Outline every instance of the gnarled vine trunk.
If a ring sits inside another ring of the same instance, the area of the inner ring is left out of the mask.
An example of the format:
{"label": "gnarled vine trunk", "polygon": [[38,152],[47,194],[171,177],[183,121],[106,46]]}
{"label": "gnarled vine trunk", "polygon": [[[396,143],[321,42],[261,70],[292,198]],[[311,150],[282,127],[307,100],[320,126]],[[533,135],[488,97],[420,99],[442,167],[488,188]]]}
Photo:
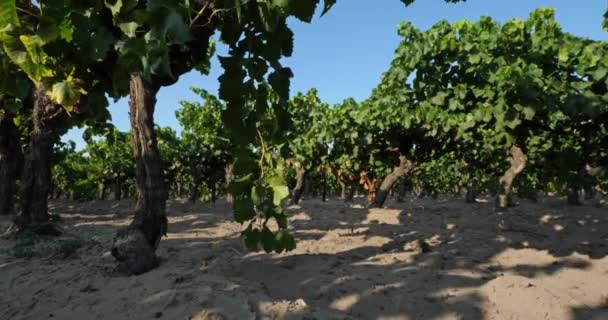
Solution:
{"label": "gnarled vine trunk", "polygon": [[114,191],[114,199],[118,201],[120,201],[122,198],[122,184],[120,178],[116,178],[115,182]]}
{"label": "gnarled vine trunk", "polygon": [[400,203],[405,201],[406,194],[408,185],[408,181],[405,179],[403,179],[403,180],[399,187],[397,198],[397,202],[401,202]]}
{"label": "gnarled vine trunk", "polygon": [[581,205],[579,194],[580,189],[579,186],[574,183],[568,183],[567,188],[567,200],[568,204],[573,205]]}
{"label": "gnarled vine trunk", "polygon": [[595,196],[595,188],[594,190],[593,186],[586,186],[584,189],[585,200],[592,200]]}
{"label": "gnarled vine trunk", "polygon": [[338,182],[340,186],[341,190],[340,194],[340,198],[343,200],[346,200],[348,191],[348,187],[346,183],[341,179],[338,179]]}
{"label": "gnarled vine trunk", "polygon": [[341,197],[344,201],[345,202],[349,202],[353,201],[356,186],[355,185],[355,181],[354,183],[353,179],[345,178],[347,179],[340,179],[338,180],[341,187]]}
{"label": "gnarled vine trunk", "polygon": [[0,113],[0,215],[8,215],[13,213],[16,188],[16,183],[18,171],[18,163],[21,152],[19,141],[19,134],[14,122],[13,115],[8,112]]}
{"label": "gnarled vine trunk", "polygon": [[322,200],[324,203],[327,199],[327,180],[326,175],[327,177],[326,169],[324,168],[322,168]]}
{"label": "gnarled vine trunk", "polygon": [[373,205],[373,204],[375,200],[377,191],[380,186],[381,182],[380,180],[375,177],[370,177],[364,172],[363,172],[360,177],[359,183],[362,185],[367,192],[366,204],[368,207]]}
{"label": "gnarled vine trunk", "polygon": [[304,188],[303,195],[307,197],[312,198],[316,196],[316,191],[313,187],[313,183],[315,180],[316,176],[317,176],[315,172],[314,172],[310,174],[307,173],[306,177],[304,179]]}
{"label": "gnarled vine trunk", "polygon": [[48,223],[50,218],[47,205],[51,181],[50,159],[53,145],[59,141],[61,133],[59,132],[58,123],[65,113],[62,107],[54,104],[46,94],[46,90],[42,84],[37,84],[32,93],[33,102],[32,119],[32,128],[29,145],[25,157],[19,193],[19,212],[15,220],[15,227],[20,231],[34,227],[38,233],[56,234],[60,232],[53,227],[37,228]]}
{"label": "gnarled vine trunk", "polygon": [[98,199],[104,201],[106,197],[107,184],[108,183],[104,182],[100,184],[99,188]]}
{"label": "gnarled vine trunk", "polygon": [[593,170],[590,164],[586,163],[579,169],[577,178],[571,177],[567,183],[567,198],[568,204],[573,205],[581,205],[580,196],[581,191],[584,191],[586,200],[590,200],[594,197],[593,186],[593,181],[594,179],[592,174]]}
{"label": "gnarled vine trunk", "polygon": [[527,155],[524,152],[521,147],[514,145],[509,150],[510,157],[509,155],[508,160],[511,166],[510,167],[499,180],[499,191],[497,199],[497,206],[503,209],[508,207],[509,203],[509,199],[514,179],[525,169],[528,159]]}
{"label": "gnarled vine trunk", "polygon": [[354,182],[355,181],[350,181],[349,185],[349,189],[347,195],[345,199],[345,202],[352,202],[354,198],[355,192],[357,187]]}
{"label": "gnarled vine trunk", "polygon": [[212,203],[214,203],[218,200],[217,199],[216,183],[212,181],[213,182],[210,182],[211,199]]}
{"label": "gnarled vine trunk", "polygon": [[292,202],[293,204],[297,204],[300,202],[302,194],[304,190],[305,182],[305,178],[307,173],[306,169],[302,166],[300,166],[296,168],[296,186],[295,186],[293,191]]}
{"label": "gnarled vine trunk", "polygon": [[233,176],[233,164],[234,163],[230,162],[225,166],[225,174],[226,194],[226,201],[229,205],[233,203],[233,197],[232,193],[228,190],[228,186],[229,186],[232,180]]}
{"label": "gnarled vine trunk", "polygon": [[128,227],[118,230],[112,248],[112,255],[126,267],[132,274],[140,274],[148,271],[157,266],[157,258],[155,252],[162,236],[166,235],[167,225],[167,220],[165,208],[167,196],[167,192],[164,184],[162,164],[157,144],[156,135],[154,129],[153,115],[156,102],[156,94],[159,88],[145,79],[142,74],[135,73],[130,76],[130,117],[133,149],[135,160],[137,200],[134,218]]}
{"label": "gnarled vine trunk", "polygon": [[479,191],[477,185],[477,179],[474,177],[470,177],[467,182],[465,200],[466,203],[475,203],[476,201],[477,196],[479,195]]}
{"label": "gnarled vine trunk", "polygon": [[377,195],[377,191],[380,185],[380,181],[376,178],[373,178],[366,183],[367,188],[367,206],[372,206],[374,203]]}
{"label": "gnarled vine trunk", "polygon": [[590,200],[594,198],[595,196],[594,183],[595,185],[594,171],[596,171],[590,163],[586,163],[584,166],[583,170],[582,170],[584,175],[588,178],[589,183],[585,184],[584,189],[585,196],[585,200]]}
{"label": "gnarled vine trunk", "polygon": [[191,191],[190,189],[189,200],[190,202],[195,203],[198,198],[199,200],[200,195],[199,191],[200,187],[202,184],[202,178],[197,178],[199,177],[195,178],[192,187]]}
{"label": "gnarled vine trunk", "polygon": [[374,198],[373,197],[373,202],[369,202],[371,207],[381,208],[384,204],[388,195],[394,186],[401,177],[412,172],[416,168],[416,163],[410,159],[405,155],[399,155],[399,166],[394,167],[393,171],[385,177],[377,191]]}

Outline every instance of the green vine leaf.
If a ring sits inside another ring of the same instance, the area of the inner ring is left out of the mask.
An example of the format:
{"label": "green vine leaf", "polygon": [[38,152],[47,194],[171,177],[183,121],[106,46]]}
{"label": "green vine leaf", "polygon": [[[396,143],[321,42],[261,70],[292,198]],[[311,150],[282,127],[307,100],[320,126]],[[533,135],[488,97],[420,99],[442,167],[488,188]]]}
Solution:
{"label": "green vine leaf", "polygon": [[17,14],[16,1],[14,0],[0,0],[0,21],[2,21],[2,25],[0,25],[0,29],[4,27],[8,24],[11,24],[15,26],[20,26],[19,18]]}

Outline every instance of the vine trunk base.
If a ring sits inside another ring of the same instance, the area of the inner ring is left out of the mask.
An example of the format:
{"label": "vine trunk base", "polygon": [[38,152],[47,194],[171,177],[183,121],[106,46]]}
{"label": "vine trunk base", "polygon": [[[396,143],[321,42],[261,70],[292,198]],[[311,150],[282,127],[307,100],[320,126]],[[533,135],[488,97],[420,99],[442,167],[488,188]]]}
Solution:
{"label": "vine trunk base", "polygon": [[371,207],[381,208],[384,204],[388,195],[398,181],[403,176],[412,172],[416,168],[415,162],[410,159],[404,155],[400,155],[399,158],[400,161],[399,166],[395,167],[391,173],[387,176],[386,176],[377,190],[374,199],[369,202]]}
{"label": "vine trunk base", "polygon": [[155,252],[162,236],[167,234],[167,219],[165,210],[167,195],[164,183],[162,164],[155,134],[153,117],[158,87],[150,83],[140,74],[133,74],[130,79],[130,115],[133,149],[136,165],[136,186],[138,194],[136,212],[132,221],[128,227],[118,230],[112,245],[112,254],[131,274],[140,274],[155,268],[158,264]]}
{"label": "vine trunk base", "polygon": [[51,188],[51,172],[50,163],[53,145],[59,140],[62,132],[58,132],[59,122],[65,113],[62,107],[54,104],[46,94],[46,90],[42,84],[38,84],[33,90],[32,130],[27,152],[25,156],[19,196],[19,212],[14,221],[14,226],[18,231],[33,230],[38,230],[43,234],[61,234],[60,230],[56,230],[50,222],[50,216],[48,212],[47,202]]}
{"label": "vine trunk base", "polygon": [[527,164],[528,158],[522,149],[518,146],[515,145],[510,148],[509,153],[508,162],[510,163],[510,167],[499,180],[499,191],[497,199],[497,207],[500,209],[506,209],[510,204],[510,196],[512,189],[513,183],[515,179],[525,168]]}

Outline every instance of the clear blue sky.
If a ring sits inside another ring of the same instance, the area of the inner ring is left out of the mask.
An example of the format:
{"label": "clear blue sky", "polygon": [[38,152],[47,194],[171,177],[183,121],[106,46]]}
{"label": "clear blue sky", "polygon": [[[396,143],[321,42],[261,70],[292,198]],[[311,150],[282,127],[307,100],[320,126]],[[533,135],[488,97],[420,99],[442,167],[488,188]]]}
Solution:
{"label": "clear blue sky", "polygon": [[[557,19],[565,31],[598,40],[608,40],[608,33],[602,31],[602,17],[607,5],[607,0],[469,0],[465,3],[447,4],[442,0],[418,0],[410,7],[404,7],[399,0],[339,0],[333,9],[322,18],[317,17],[310,25],[294,20],[290,21],[290,25],[295,34],[293,57],[284,60],[284,65],[291,67],[295,75],[292,81],[292,94],[316,86],[322,99],[332,105],[348,97],[363,101],[379,81],[381,73],[387,69],[400,40],[396,33],[396,26],[400,21],[409,20],[424,31],[442,18],[451,22],[463,19],[477,20],[481,16],[490,16],[502,22],[515,17],[526,18],[533,9],[540,7],[555,7]],[[213,58],[211,75],[203,76],[195,72],[182,76],[175,85],[160,90],[155,115],[157,125],[174,127],[179,133],[180,129],[174,114],[180,100],[197,100],[188,88],[197,86],[217,94],[218,84],[217,79],[221,71],[217,58]],[[127,99],[123,99],[110,107],[113,122],[121,131],[129,130]],[[63,139],[76,141],[79,147],[83,147],[82,130],[71,130]],[[224,52],[220,46],[218,54]]]}

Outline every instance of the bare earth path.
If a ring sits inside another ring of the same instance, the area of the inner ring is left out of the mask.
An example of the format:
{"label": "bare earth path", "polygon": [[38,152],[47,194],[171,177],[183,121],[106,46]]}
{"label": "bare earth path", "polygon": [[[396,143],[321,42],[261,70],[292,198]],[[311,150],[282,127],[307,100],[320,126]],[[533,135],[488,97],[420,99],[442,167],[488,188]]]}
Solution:
{"label": "bare earth path", "polygon": [[[169,204],[170,234],[161,243],[159,254],[163,260],[157,269],[141,276],[127,277],[120,275],[108,251],[116,226],[128,223],[132,202],[53,203],[51,211],[62,216],[66,234],[63,238],[80,243],[81,247],[68,258],[44,249],[48,243],[37,243],[31,258],[15,258],[15,238],[0,238],[0,319],[349,319],[501,319],[608,320],[608,208],[597,201],[578,207],[566,207],[564,199],[542,199],[539,203],[523,202],[505,214],[497,214],[490,203],[467,205],[457,198],[415,199],[405,203],[389,203],[389,209],[366,209],[358,203],[348,206],[336,199],[323,203],[317,200],[305,200],[301,206],[290,207],[291,225],[299,242],[296,251],[280,255],[248,253],[239,239],[240,225],[231,221],[230,210],[224,204],[194,205],[173,202]],[[431,251],[422,253],[410,248],[413,240],[425,240]],[[4,230],[9,220],[3,217],[0,226]]]}

